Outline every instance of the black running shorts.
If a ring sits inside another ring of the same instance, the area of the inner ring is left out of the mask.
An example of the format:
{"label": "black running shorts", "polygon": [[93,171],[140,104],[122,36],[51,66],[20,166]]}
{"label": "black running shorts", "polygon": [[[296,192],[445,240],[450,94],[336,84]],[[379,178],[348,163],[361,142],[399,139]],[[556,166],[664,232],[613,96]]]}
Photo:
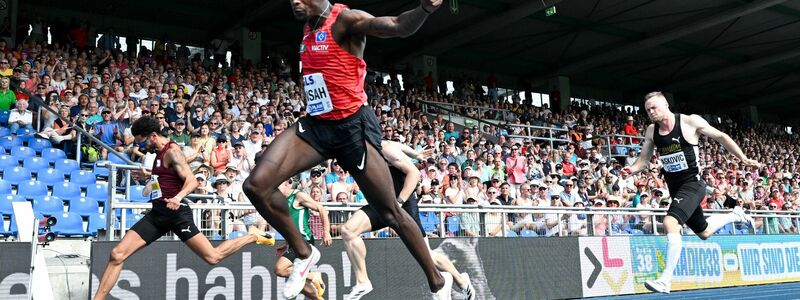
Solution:
{"label": "black running shorts", "polygon": [[[292,262],[297,258],[297,254],[296,253],[291,246],[289,246],[282,256],[288,259]],[[306,240],[306,243],[312,246],[316,245],[315,244],[315,240],[313,238],[310,240]]]}
{"label": "black running shorts", "polygon": [[[416,196],[416,193],[412,193],[408,200],[403,203],[402,207],[414,220],[418,226],[423,237],[427,236],[426,235],[420,220],[419,215],[419,208],[417,204],[418,200]],[[370,220],[371,226],[371,231],[375,231],[380,230],[387,227],[387,226],[382,220],[379,216],[378,212],[369,205],[364,205],[360,210],[364,212]]]}
{"label": "black running shorts", "polygon": [[193,237],[200,232],[193,220],[192,212],[188,204],[181,205],[179,209],[175,211],[166,208],[165,204],[159,203],[154,203],[152,209],[130,229],[140,235],[148,245],[170,231],[177,235],[184,242]]}
{"label": "black running shorts", "polygon": [[681,225],[685,224],[696,233],[700,233],[706,229],[708,225],[705,219],[700,202],[705,198],[706,192],[706,184],[700,181],[692,181],[677,185],[669,185],[670,193],[672,197],[672,201],[666,214],[676,218]]}
{"label": "black running shorts", "polygon": [[352,174],[360,174],[364,171],[366,164],[366,143],[368,142],[380,152],[382,135],[379,121],[372,110],[366,106],[362,106],[357,112],[346,118],[339,120],[322,120],[307,116],[299,119],[296,123],[298,136],[300,137],[326,158],[335,158],[341,167]]}

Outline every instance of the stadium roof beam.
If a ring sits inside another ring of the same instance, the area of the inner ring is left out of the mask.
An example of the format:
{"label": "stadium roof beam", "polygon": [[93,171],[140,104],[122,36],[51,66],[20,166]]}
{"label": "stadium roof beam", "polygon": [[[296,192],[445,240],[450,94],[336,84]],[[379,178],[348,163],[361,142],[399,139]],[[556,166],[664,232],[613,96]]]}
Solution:
{"label": "stadium roof beam", "polygon": [[601,54],[577,61],[557,69],[549,75],[566,75],[585,70],[604,63],[620,59],[643,50],[663,44],[680,38],[685,36],[720,24],[776,5],[788,1],[786,0],[764,0],[743,5],[717,14],[676,28],[638,41],[624,45]]}
{"label": "stadium roof beam", "polygon": [[786,100],[789,98],[797,97],[800,93],[800,88],[789,88],[769,94],[753,98],[753,99],[741,104],[746,105],[754,105],[756,106],[764,104]]}
{"label": "stadium roof beam", "polygon": [[492,16],[454,33],[445,36],[400,59],[402,60],[419,55],[439,55],[450,49],[456,48],[469,42],[479,38],[529,16],[550,6],[554,6],[563,0],[548,1],[547,6],[545,6],[542,1],[522,1],[522,3],[505,9],[502,13]]}
{"label": "stadium roof beam", "polygon": [[664,89],[671,90],[679,90],[698,85],[702,83],[717,79],[722,79],[734,75],[738,75],[745,71],[752,69],[761,67],[786,60],[795,57],[800,56],[800,48],[796,48],[796,49],[771,55],[736,65],[731,66],[720,69],[716,68],[712,71],[707,72],[703,72],[699,75],[693,77],[687,78],[668,84]]}
{"label": "stadium roof beam", "polygon": [[261,5],[256,8],[251,10],[244,15],[240,17],[235,17],[235,22],[229,25],[225,24],[220,28],[224,28],[214,32],[208,37],[212,39],[228,33],[236,29],[244,26],[252,22],[265,13],[269,11],[275,10],[286,4],[281,1],[264,1]]}

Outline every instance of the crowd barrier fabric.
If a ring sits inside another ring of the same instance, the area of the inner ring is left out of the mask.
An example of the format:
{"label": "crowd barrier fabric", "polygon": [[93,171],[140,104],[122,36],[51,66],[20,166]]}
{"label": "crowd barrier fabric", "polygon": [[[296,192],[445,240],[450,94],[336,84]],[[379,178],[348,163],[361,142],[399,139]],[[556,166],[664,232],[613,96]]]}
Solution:
{"label": "crowd barrier fabric", "polygon": [[[459,270],[469,275],[481,299],[556,299],[644,293],[643,280],[656,278],[664,268],[666,238],[662,236],[614,236],[610,237],[526,238],[452,238],[431,240],[431,246],[451,259]],[[272,272],[276,259],[274,248],[251,245],[214,266],[206,264],[181,242],[165,241],[154,243],[129,258],[110,299],[213,299],[222,295],[227,299],[277,299],[285,281]],[[696,289],[800,281],[800,235],[766,236],[738,235],[734,236],[715,236],[705,242],[693,236],[684,236],[684,251],[674,274],[673,291]],[[368,251],[367,266],[374,289],[368,299],[431,299],[424,274],[398,238],[365,240]],[[322,272],[328,287],[326,299],[341,299],[356,282],[341,240],[328,248],[320,247],[322,257],[316,269]],[[110,252],[117,242],[94,242],[92,246],[91,289],[94,293]],[[459,289],[453,288],[452,299],[464,299]]]}
{"label": "crowd barrier fabric", "polygon": [[31,254],[31,244],[26,242],[0,242],[0,254],[3,256],[0,259],[0,299],[27,299],[27,291],[30,278]]}

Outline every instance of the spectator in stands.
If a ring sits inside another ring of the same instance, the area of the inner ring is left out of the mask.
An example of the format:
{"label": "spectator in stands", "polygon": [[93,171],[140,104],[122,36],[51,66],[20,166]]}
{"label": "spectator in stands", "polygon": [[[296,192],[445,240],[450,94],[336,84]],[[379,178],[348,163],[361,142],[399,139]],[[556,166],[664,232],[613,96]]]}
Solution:
{"label": "spectator in stands", "polygon": [[242,143],[245,149],[250,160],[254,160],[256,154],[261,151],[263,141],[263,137],[260,132],[256,130],[252,130],[250,133],[250,138]]}
{"label": "spectator in stands", "polygon": [[[44,130],[36,135],[36,137],[49,140],[55,145],[59,145],[65,141],[74,139],[76,136],[76,132],[66,122],[61,119],[56,119],[51,123],[45,124]],[[65,106],[61,106],[58,110],[62,119],[69,119],[69,107]]]}
{"label": "spectator in stands", "polygon": [[33,114],[31,111],[27,110],[28,106],[28,100],[18,100],[16,103],[16,107],[11,112],[8,119],[9,127],[12,133],[16,133],[20,128],[24,128],[30,130],[34,130],[32,125],[33,119]]}
{"label": "spectator in stands", "polygon": [[234,146],[233,149],[229,164],[235,165],[239,172],[238,176],[242,181],[249,176],[249,174],[255,166],[255,162],[249,158],[243,145],[241,142],[237,142]]}
{"label": "spectator in stands", "polygon": [[223,172],[230,161],[231,153],[228,147],[227,138],[223,135],[221,135],[216,138],[216,145],[213,149],[210,155],[210,164],[213,169],[215,174],[221,172]]}
{"label": "spectator in stands", "polygon": [[[475,237],[480,236],[480,218],[479,213],[475,212],[465,212],[460,215],[461,219],[460,224],[464,236],[471,237]],[[476,196],[467,196],[464,205],[477,205],[479,201]]]}
{"label": "spectator in stands", "polygon": [[[10,88],[10,79],[7,77],[0,77],[0,111],[9,110],[13,107],[17,100],[16,95]],[[1,59],[0,63],[5,62],[4,66],[8,64],[8,59]]]}
{"label": "spectator in stands", "polygon": [[[5,77],[9,77],[13,75],[13,71],[11,67],[7,58],[2,57],[1,59],[0,57],[0,76]],[[3,39],[2,42],[4,44],[5,42]],[[2,45],[2,46],[6,46],[4,45]]]}
{"label": "spectator in stands", "polygon": [[101,121],[94,123],[93,130],[94,130],[93,134],[104,143],[113,146],[120,145],[122,142],[121,130],[119,126],[116,122],[112,120],[112,113],[108,108],[102,110],[101,117]]}
{"label": "spectator in stands", "polygon": [[183,147],[191,146],[191,138],[187,129],[186,128],[186,121],[182,119],[178,119],[174,124],[175,124],[174,130],[172,132],[169,137],[172,141]]}
{"label": "spectator in stands", "polygon": [[520,144],[516,144],[511,147],[511,153],[509,157],[505,159],[506,173],[508,176],[508,181],[511,185],[511,192],[513,196],[516,196],[519,192],[520,185],[524,183],[527,179],[526,174],[527,159],[526,156],[520,154]]}

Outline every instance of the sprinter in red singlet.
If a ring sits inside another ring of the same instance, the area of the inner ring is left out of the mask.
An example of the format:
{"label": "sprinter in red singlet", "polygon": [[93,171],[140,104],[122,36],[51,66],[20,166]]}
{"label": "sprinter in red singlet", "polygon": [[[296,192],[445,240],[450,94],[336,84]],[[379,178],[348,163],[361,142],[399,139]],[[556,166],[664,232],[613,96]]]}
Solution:
{"label": "sprinter in red singlet", "polygon": [[282,182],[297,173],[310,168],[328,158],[336,158],[342,167],[353,175],[368,201],[385,224],[396,231],[425,272],[431,291],[438,291],[444,284],[444,280],[437,270],[413,219],[397,205],[391,176],[386,162],[381,153],[381,131],[376,115],[366,106],[367,98],[363,88],[366,71],[363,55],[367,35],[384,38],[410,36],[420,28],[429,15],[441,5],[442,0],[420,0],[420,5],[397,16],[387,17],[375,17],[363,11],[349,9],[344,5],[331,3],[327,0],[290,0],[295,18],[306,22],[299,49],[308,116],[302,118],[276,138],[263,154],[254,170],[244,184],[244,191],[260,214],[284,236],[297,255],[292,273],[284,287],[284,297],[293,299],[302,289],[310,267],[319,260],[319,250],[305,243],[289,215],[286,198],[277,188]]}
{"label": "sprinter in red singlet", "polygon": [[[185,197],[197,188],[198,184],[179,146],[168,138],[169,130],[160,130],[159,122],[154,117],[142,117],[132,124],[131,131],[138,144],[145,140],[148,148],[158,150],[157,155],[152,167],[152,174],[157,176],[157,180],[160,187],[160,196],[152,199],[152,209],[128,231],[120,242],[111,252],[109,260],[94,299],[105,299],[110,291],[114,287],[122,269],[124,261],[132,254],[171,231],[176,235],[206,262],[213,265],[234,253],[246,245],[254,242],[265,245],[274,245],[275,238],[254,228],[250,229],[249,234],[236,239],[225,241],[216,247],[212,246],[207,238],[201,234],[194,223],[191,210]],[[152,195],[152,182],[148,182],[143,195]]]}

